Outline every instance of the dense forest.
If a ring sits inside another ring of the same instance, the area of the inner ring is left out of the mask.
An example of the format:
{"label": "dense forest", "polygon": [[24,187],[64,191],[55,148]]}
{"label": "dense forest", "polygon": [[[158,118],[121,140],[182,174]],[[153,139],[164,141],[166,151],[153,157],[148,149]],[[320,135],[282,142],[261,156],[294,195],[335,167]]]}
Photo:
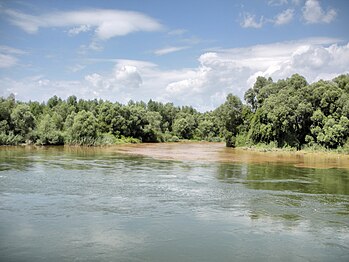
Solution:
{"label": "dense forest", "polygon": [[341,75],[330,81],[319,81],[309,85],[303,76],[296,74],[286,79],[275,82],[270,78],[258,77],[254,85],[245,94],[245,104],[236,96],[229,94],[225,102],[213,111],[202,113],[189,106],[178,107],[170,103],[162,103],[150,100],[146,103],[130,101],[127,105],[101,100],[83,100],[71,95],[65,101],[55,95],[46,102],[41,103],[34,101],[24,102],[16,101],[13,94],[6,98],[0,98],[0,144],[5,145],[29,144],[46,145],[102,145],[126,142],[174,142],[184,140],[226,141],[227,146],[231,147],[240,146],[264,145],[283,148],[324,148],[328,149],[349,148],[349,75]]}

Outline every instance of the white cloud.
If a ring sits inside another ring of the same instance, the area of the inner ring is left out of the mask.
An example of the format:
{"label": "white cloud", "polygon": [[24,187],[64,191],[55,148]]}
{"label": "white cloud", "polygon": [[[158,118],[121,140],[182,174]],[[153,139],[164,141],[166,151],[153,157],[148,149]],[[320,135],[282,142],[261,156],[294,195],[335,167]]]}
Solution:
{"label": "white cloud", "polygon": [[251,14],[247,12],[243,13],[243,19],[240,24],[243,28],[256,28],[256,29],[260,28],[264,25],[265,21],[263,17],[263,15],[257,22],[255,15]]}
{"label": "white cloud", "polygon": [[136,66],[130,65],[124,65],[122,66],[118,66],[115,72],[115,77],[116,81],[120,83],[123,87],[128,88],[133,88],[131,89],[139,88],[143,82],[141,77]]}
{"label": "white cloud", "polygon": [[284,5],[288,3],[288,0],[269,0],[268,3],[268,5],[273,6],[277,6]]}
{"label": "white cloud", "polygon": [[11,23],[19,27],[28,33],[36,33],[40,28],[51,27],[71,27],[68,34],[77,34],[88,31],[94,28],[95,36],[99,39],[105,40],[113,37],[126,35],[133,32],[142,31],[157,31],[162,29],[162,25],[154,19],[144,14],[138,12],[103,9],[93,9],[76,11],[62,12],[55,12],[37,16],[25,14],[20,12],[9,9],[4,11],[10,19]]}
{"label": "white cloud", "polygon": [[76,73],[74,72],[78,72],[84,69],[85,69],[86,66],[84,65],[79,64],[75,64],[75,65],[67,67],[69,71]]}
{"label": "white cloud", "polygon": [[7,46],[1,45],[0,46],[0,52],[2,53],[6,53],[18,55],[26,54],[26,52],[22,50],[15,48]]}
{"label": "white cloud", "polygon": [[303,0],[292,0],[292,4],[296,5],[300,5],[301,4]]}
{"label": "white cloud", "polygon": [[188,32],[186,31],[188,30],[182,29],[176,29],[171,31],[170,32],[169,30],[168,35],[173,36],[180,36]]}
{"label": "white cloud", "polygon": [[85,80],[89,82],[94,87],[100,88],[103,80],[102,76],[96,73],[92,73],[94,74],[88,75],[85,76]]}
{"label": "white cloud", "polygon": [[74,27],[68,30],[68,34],[72,36],[76,35],[82,32],[87,32],[91,30],[91,26],[89,25],[79,25],[81,26]]}
{"label": "white cloud", "polygon": [[298,73],[306,77],[308,81],[312,82],[321,79],[331,79],[336,76],[343,73],[349,73],[349,43],[341,46],[337,44],[338,40],[329,38],[312,38],[297,41],[285,42],[263,45],[259,45],[243,48],[238,48],[222,50],[215,52],[209,52],[201,55],[199,59],[200,65],[195,69],[190,69],[191,75],[185,79],[169,83],[166,88],[167,95],[173,99],[171,100],[179,101],[183,104],[194,104],[198,109],[208,108],[212,109],[224,101],[226,94],[231,92],[243,98],[245,91],[254,84],[257,76],[271,77],[275,80],[288,77],[295,73]]}
{"label": "white cloud", "polygon": [[320,79],[330,79],[342,73],[349,73],[349,43],[341,44],[340,40],[331,38],[311,38],[296,41],[284,42],[229,49],[222,49],[205,53],[198,58],[198,66],[193,68],[185,68],[177,70],[163,70],[158,65],[145,61],[113,59],[96,59],[88,62],[103,63],[112,63],[109,72],[88,74],[81,81],[56,81],[39,76],[20,80],[0,79],[0,95],[6,96],[11,93],[18,93],[19,99],[32,99],[41,101],[50,97],[55,94],[65,98],[73,93],[81,98],[90,99],[96,97],[126,103],[131,99],[147,101],[151,98],[163,102],[173,102],[177,105],[191,105],[202,111],[213,109],[222,103],[228,93],[233,93],[242,98],[246,90],[253,85],[257,76],[273,77],[274,81],[286,78],[295,73],[301,74],[310,82],[316,81]]}
{"label": "white cloud", "polygon": [[302,10],[303,12],[303,18],[305,19],[306,23],[312,24],[319,23],[328,23],[332,22],[335,18],[337,14],[336,10],[332,9],[329,9],[326,11],[323,10],[320,4],[317,0],[307,0]]}
{"label": "white cloud", "polygon": [[12,67],[17,64],[17,58],[15,58],[15,57],[11,55],[3,54],[0,53],[0,68],[7,68]]}
{"label": "white cloud", "polygon": [[290,23],[292,21],[294,13],[294,10],[292,9],[287,9],[285,10],[279,14],[278,14],[274,20],[275,25],[282,25]]}
{"label": "white cloud", "polygon": [[175,82],[173,82],[167,85],[166,89],[171,95],[175,94],[176,95],[186,95],[198,93],[201,93],[205,87],[205,85],[208,81],[209,79],[208,75],[209,75],[210,68],[208,67],[202,66],[196,70],[191,78],[186,79]]}
{"label": "white cloud", "polygon": [[159,56],[164,55],[171,53],[176,52],[189,48],[188,46],[181,46],[177,47],[173,46],[171,47],[167,47],[160,49],[154,51],[154,54]]}
{"label": "white cloud", "polygon": [[[273,24],[278,26],[287,24],[291,22],[294,17],[295,12],[295,8],[288,8],[275,16],[273,19],[262,16],[258,18],[253,14],[246,12],[242,14],[243,19],[240,23],[241,26],[245,28],[254,28],[258,29],[269,23]],[[303,17],[303,21],[308,24],[325,23],[329,23],[333,21],[337,15],[336,10],[332,8],[328,8],[325,12],[320,4],[318,0],[306,0],[302,10]],[[290,1],[286,0],[269,0],[267,5],[274,6],[291,5],[291,4],[295,7],[301,4],[301,0],[294,0]]]}
{"label": "white cloud", "polygon": [[14,66],[18,64],[18,60],[17,56],[20,55],[24,54],[26,53],[22,50],[7,46],[1,45],[0,46],[0,68],[9,68]]}
{"label": "white cloud", "polygon": [[87,45],[81,45],[78,50],[78,53],[84,55],[88,53],[88,52],[92,50],[93,51],[101,51],[103,50],[103,46],[101,45],[99,41],[93,40],[92,42]]}
{"label": "white cloud", "polygon": [[82,85],[81,81],[55,81],[47,79],[42,76],[34,76],[32,77],[28,77],[21,79],[16,80],[5,77],[6,78],[0,78],[0,96],[6,97],[11,93],[15,94],[17,99],[24,101],[32,100],[41,102],[42,101],[46,101],[54,95],[64,98],[68,97],[70,95],[75,95],[82,98],[91,98],[93,94],[88,88]]}

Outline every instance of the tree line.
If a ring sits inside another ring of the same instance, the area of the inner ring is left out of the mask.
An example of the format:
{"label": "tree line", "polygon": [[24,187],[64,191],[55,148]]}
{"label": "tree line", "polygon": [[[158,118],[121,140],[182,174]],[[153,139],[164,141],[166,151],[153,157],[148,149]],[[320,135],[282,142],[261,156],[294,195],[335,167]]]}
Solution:
{"label": "tree line", "polygon": [[255,83],[244,95],[245,104],[236,96],[229,94],[224,103],[214,110],[202,113],[189,106],[178,107],[171,103],[163,103],[150,100],[146,103],[130,101],[125,105],[100,99],[88,100],[79,99],[75,96],[70,96],[65,100],[55,96],[51,97],[47,102],[40,103],[36,101],[23,102],[17,101],[13,95],[6,98],[0,98],[0,145],[30,144],[47,145],[96,145],[113,144],[121,142],[175,142],[183,139],[188,140],[225,141],[227,146],[251,146],[259,144],[300,149],[307,147],[320,147],[333,149],[345,147],[349,148],[349,75],[341,75],[330,81],[321,80],[309,85],[305,78],[297,74],[288,78],[275,82],[270,78],[258,77]]}

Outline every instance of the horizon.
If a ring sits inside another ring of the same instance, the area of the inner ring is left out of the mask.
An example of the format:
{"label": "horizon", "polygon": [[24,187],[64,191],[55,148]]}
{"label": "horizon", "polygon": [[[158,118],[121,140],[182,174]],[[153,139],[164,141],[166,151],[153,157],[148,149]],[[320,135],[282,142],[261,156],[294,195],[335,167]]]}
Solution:
{"label": "horizon", "polygon": [[155,101],[165,103],[170,102],[177,106],[191,106],[201,112],[213,110],[223,103],[229,93],[236,95],[243,101],[243,94],[252,86],[258,76],[270,77],[275,81],[289,77],[295,73],[302,75],[310,83],[323,79],[330,80],[339,75],[349,73],[349,36],[347,31],[349,3],[345,1],[287,0],[243,1],[184,1],[164,3],[158,0],[144,1],[76,1],[44,2],[40,1],[12,2],[0,1],[1,22],[0,31],[0,96],[6,97],[13,93],[18,101],[46,101],[55,95],[64,100],[73,94],[79,99],[100,99],[126,104],[130,101]]}

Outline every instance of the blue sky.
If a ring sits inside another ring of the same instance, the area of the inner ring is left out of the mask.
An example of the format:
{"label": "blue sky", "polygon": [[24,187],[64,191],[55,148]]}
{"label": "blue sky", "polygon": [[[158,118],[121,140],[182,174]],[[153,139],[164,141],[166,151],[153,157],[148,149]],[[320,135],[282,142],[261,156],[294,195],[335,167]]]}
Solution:
{"label": "blue sky", "polygon": [[214,0],[180,0],[174,1],[146,0],[110,1],[0,1],[0,96],[6,96],[13,92],[19,100],[32,100],[43,101],[54,95],[64,98],[74,94],[79,98],[90,99],[99,98],[126,103],[131,99],[147,101],[151,98],[163,102],[173,102],[177,105],[191,105],[202,111],[213,109],[224,101],[227,94],[232,93],[242,98],[245,91],[252,86],[257,76],[271,77],[275,80],[299,73],[305,76],[310,83],[322,79],[331,79],[338,74],[349,73],[349,2],[344,0],[270,0],[248,1]]}

